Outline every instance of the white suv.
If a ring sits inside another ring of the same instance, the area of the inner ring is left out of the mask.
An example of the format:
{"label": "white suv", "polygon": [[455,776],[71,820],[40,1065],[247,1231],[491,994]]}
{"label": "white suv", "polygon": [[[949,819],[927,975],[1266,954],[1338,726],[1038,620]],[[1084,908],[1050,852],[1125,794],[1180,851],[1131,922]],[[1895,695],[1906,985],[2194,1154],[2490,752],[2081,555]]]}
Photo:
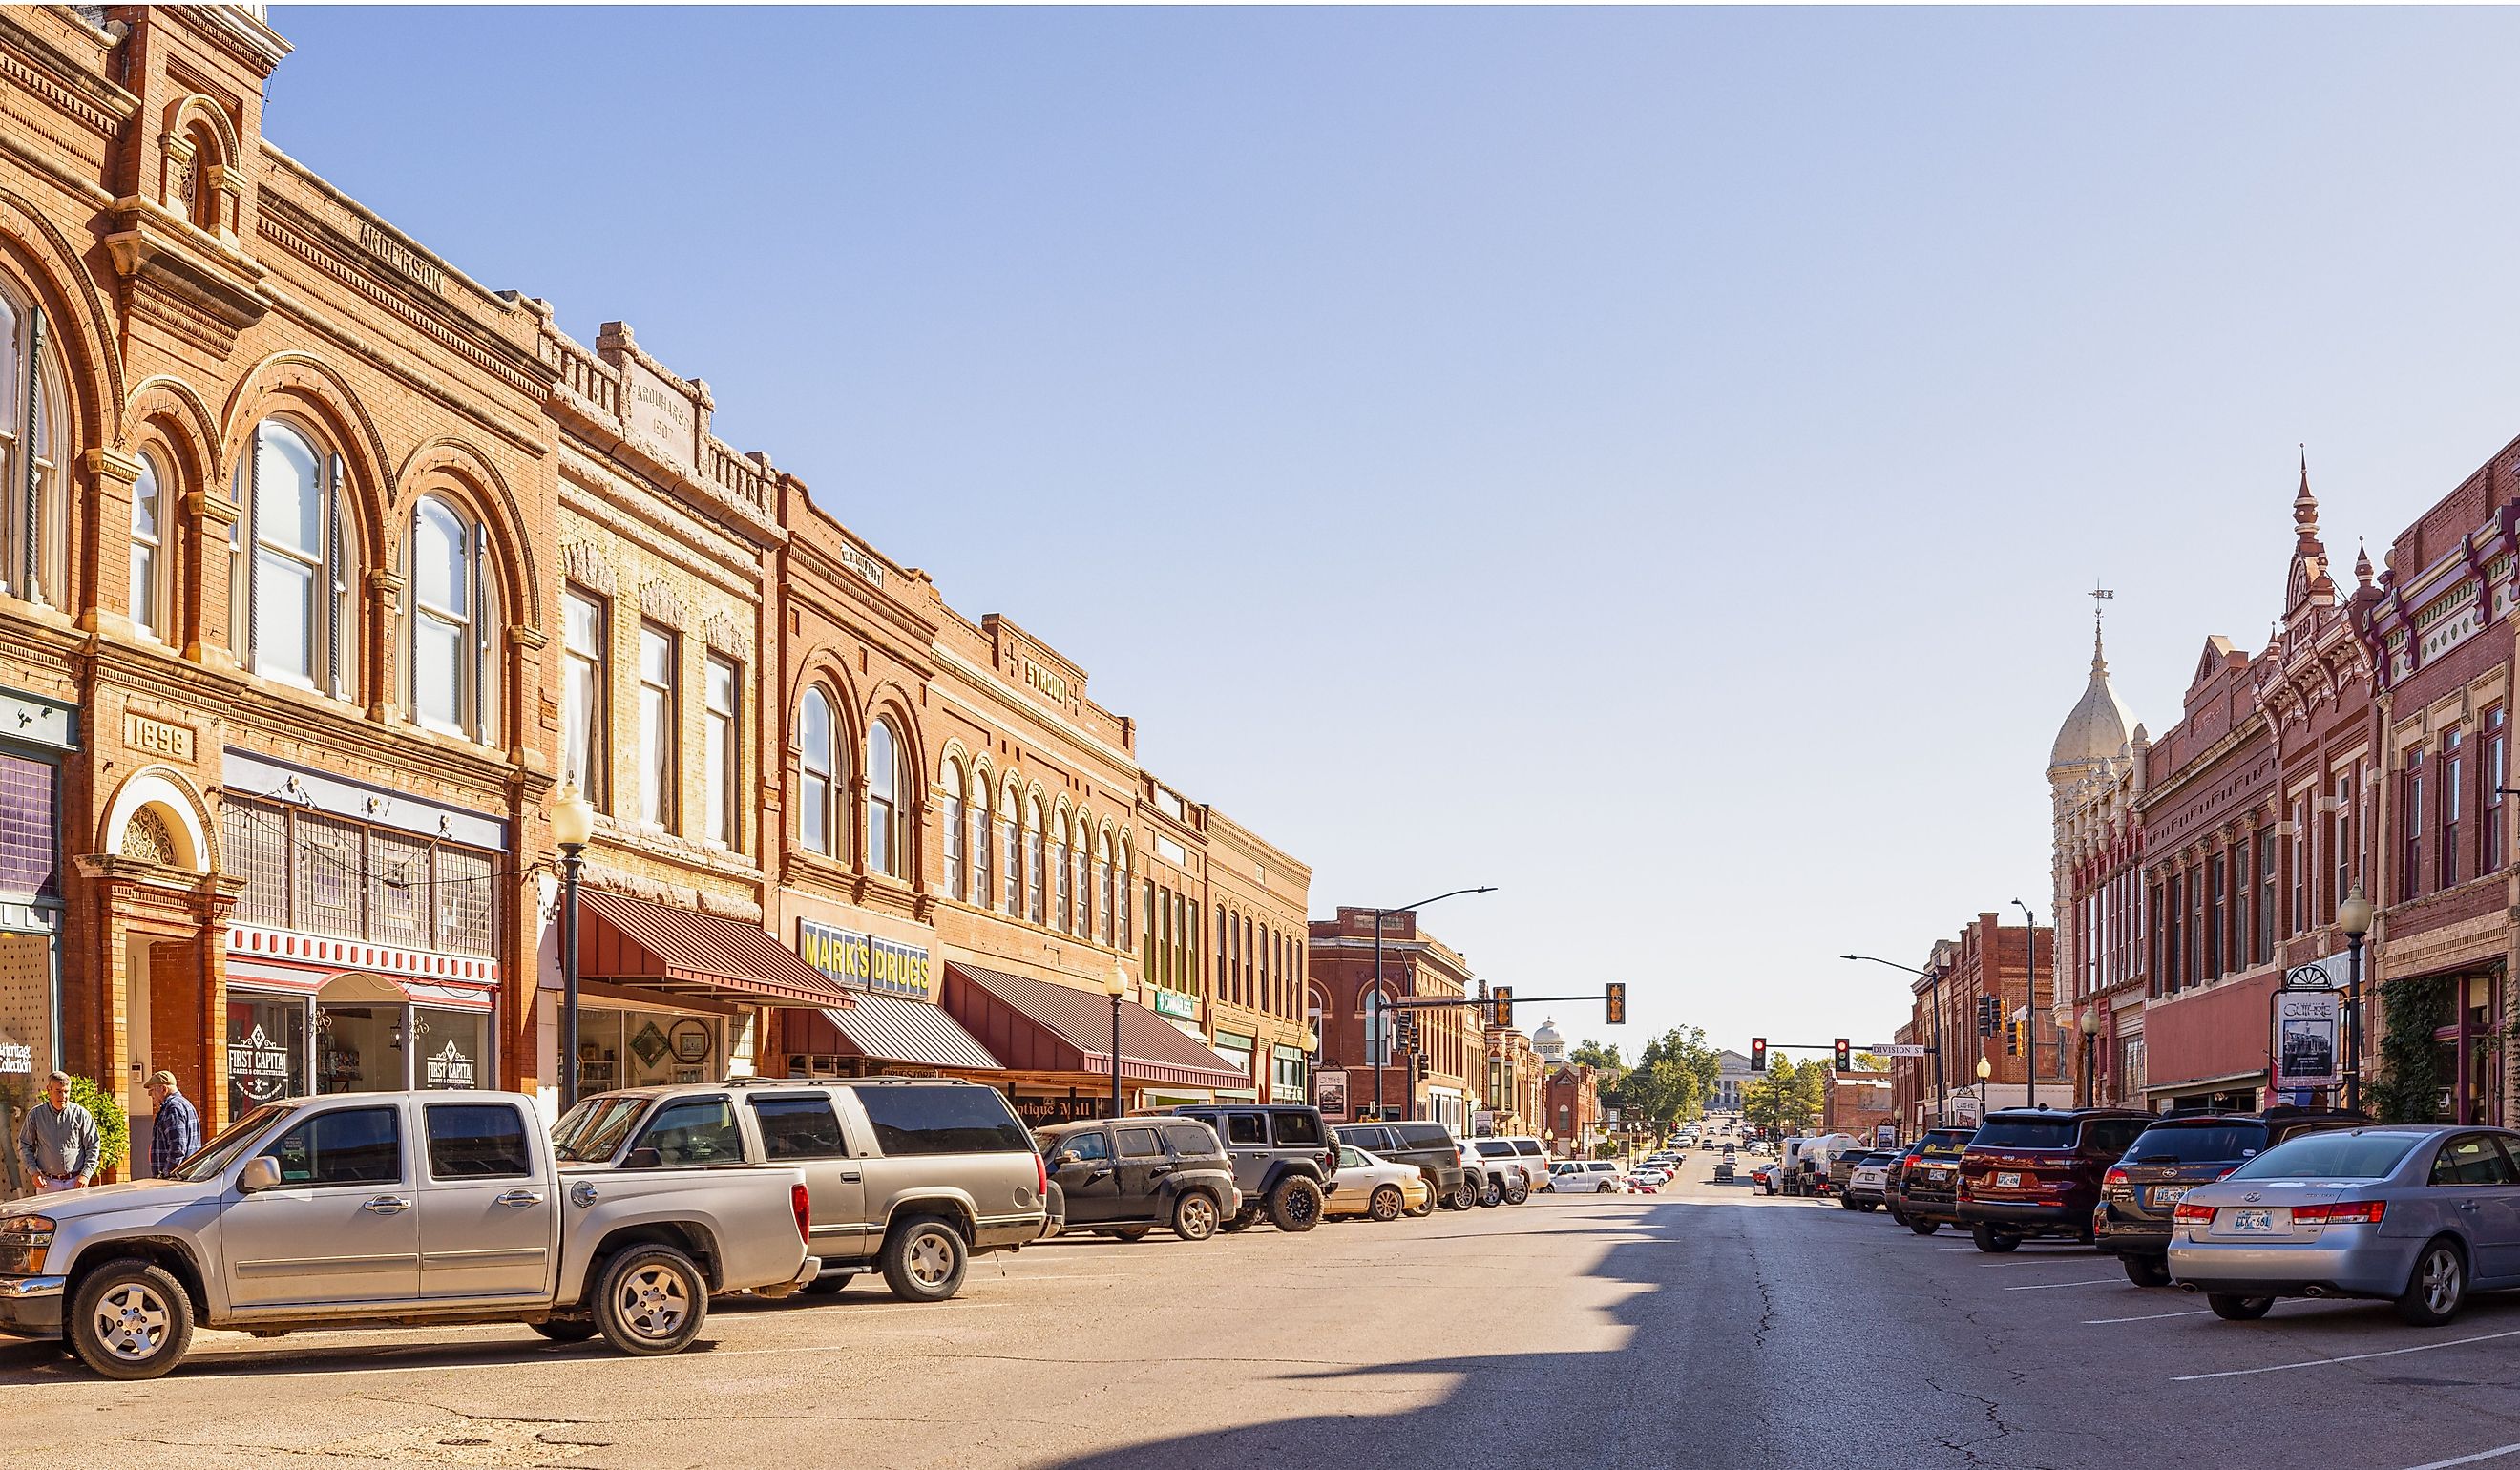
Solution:
{"label": "white suv", "polygon": [[1603,1159],[1591,1160],[1560,1160],[1552,1167],[1552,1184],[1553,1191],[1561,1193],[1627,1193],[1627,1181],[1616,1161]]}

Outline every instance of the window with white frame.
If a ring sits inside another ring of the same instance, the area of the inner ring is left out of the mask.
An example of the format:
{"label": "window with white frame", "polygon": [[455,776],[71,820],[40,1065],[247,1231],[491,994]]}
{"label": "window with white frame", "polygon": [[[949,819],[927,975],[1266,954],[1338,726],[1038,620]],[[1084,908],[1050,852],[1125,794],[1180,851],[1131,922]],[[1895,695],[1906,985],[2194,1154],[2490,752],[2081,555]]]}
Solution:
{"label": "window with white frame", "polygon": [[1008,914],[1020,916],[1021,911],[1022,860],[1016,788],[1011,778],[1000,791],[998,811],[998,845],[1002,876],[1000,909]]}
{"label": "window with white frame", "polygon": [[868,748],[867,824],[867,864],[871,870],[900,877],[904,867],[900,825],[899,738],[889,721],[878,718],[870,727]]}
{"label": "window with white frame", "polygon": [[949,757],[941,768],[939,780],[942,802],[940,828],[943,838],[943,875],[946,895],[957,900],[964,898],[967,856],[963,767]]}
{"label": "window with white frame", "polygon": [[639,695],[640,760],[640,820],[672,829],[677,824],[677,742],[680,715],[678,680],[679,636],[652,623],[643,623],[640,630]]}
{"label": "window with white frame", "polygon": [[1073,931],[1075,897],[1071,883],[1068,856],[1071,848],[1073,825],[1071,816],[1062,808],[1056,816],[1055,835],[1049,857],[1053,869],[1056,894],[1056,922],[1060,931]]}
{"label": "window with white frame", "polygon": [[1099,834],[1095,865],[1095,880],[1100,942],[1107,947],[1114,943],[1114,894],[1110,828],[1106,827]]}
{"label": "window with white frame", "polygon": [[170,636],[165,619],[169,600],[164,587],[170,560],[165,550],[169,524],[166,481],[156,456],[144,450],[138,455],[139,472],[133,484],[128,594],[130,615],[137,630],[150,638],[164,640]]}
{"label": "window with white frame", "polygon": [[488,743],[497,739],[497,597],[488,556],[487,527],[440,497],[420,499],[413,511],[405,571],[410,591],[408,629],[408,694],[415,719],[423,726]]}
{"label": "window with white frame", "polygon": [[809,688],[800,707],[798,722],[800,787],[798,795],[798,841],[809,850],[829,856],[835,855],[838,836],[834,794],[836,787],[836,723],[831,699],[820,687]]}
{"label": "window with white frame", "polygon": [[1029,800],[1024,809],[1025,830],[1026,916],[1033,924],[1047,924],[1045,851],[1047,836],[1044,811],[1040,798],[1036,795]]}
{"label": "window with white frame", "polygon": [[723,655],[710,654],[705,664],[703,743],[706,839],[732,848],[741,848],[741,666]]}
{"label": "window with white frame", "polygon": [[607,665],[608,608],[604,601],[571,586],[563,595],[562,777],[575,781],[583,795],[600,810],[608,810],[608,744],[603,671]]}
{"label": "window with white frame", "polygon": [[67,456],[67,427],[61,408],[66,389],[51,342],[51,322],[32,298],[8,278],[0,277],[0,593],[36,602],[54,602],[61,595],[66,538],[63,466]]}
{"label": "window with white frame", "polygon": [[352,589],[359,561],[344,497],[342,461],[294,421],[272,419],[257,424],[231,490],[240,512],[231,536],[231,636],[248,666],[263,676],[347,698],[356,690],[357,628]]}

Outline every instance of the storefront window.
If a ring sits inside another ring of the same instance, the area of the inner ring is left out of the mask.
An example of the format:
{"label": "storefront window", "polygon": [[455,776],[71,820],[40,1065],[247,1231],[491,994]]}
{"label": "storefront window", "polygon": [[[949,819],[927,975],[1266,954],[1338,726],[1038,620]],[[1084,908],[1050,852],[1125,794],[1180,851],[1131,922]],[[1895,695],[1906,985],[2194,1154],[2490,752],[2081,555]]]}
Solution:
{"label": "storefront window", "polygon": [[396,1091],[404,1088],[403,1007],[394,1005],[335,1004],[319,1002],[317,1009],[316,1089],[319,1093]]}
{"label": "storefront window", "polygon": [[488,1014],[478,1011],[422,1007],[415,1010],[421,1044],[417,1085],[425,1089],[484,1089],[494,1085],[487,1048]]}
{"label": "storefront window", "polygon": [[296,998],[264,997],[232,990],[228,1007],[229,1115],[240,1116],[252,1108],[279,1098],[304,1094],[306,1002]]}

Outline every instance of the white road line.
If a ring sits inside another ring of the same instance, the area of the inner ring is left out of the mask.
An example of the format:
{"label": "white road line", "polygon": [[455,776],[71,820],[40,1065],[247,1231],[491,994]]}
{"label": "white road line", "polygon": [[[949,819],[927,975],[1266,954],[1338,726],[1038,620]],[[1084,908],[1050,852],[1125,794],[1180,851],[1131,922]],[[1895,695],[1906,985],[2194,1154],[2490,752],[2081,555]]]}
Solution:
{"label": "white road line", "polygon": [[2122,1276],[2054,1283],[2038,1283],[2004,1287],[2003,1290],[2010,1291],[2056,1289],[2067,1287],[2087,1286],[2096,1284],[2115,1284],[2124,1282]]}
{"label": "white road line", "polygon": [[2114,1318],[2085,1320],[2082,1325],[2101,1325],[2153,1320],[2203,1314],[2209,1314],[2210,1309],[2191,1310]]}
{"label": "white road line", "polygon": [[[2520,1329],[2505,1331],[2403,1348],[2258,1367],[2175,1376],[2171,1382],[2200,1381],[2237,1376],[2249,1376],[2283,1370],[2343,1363],[2416,1353],[2454,1346],[2520,1337]],[[2459,1464],[2469,1461],[2452,1460],[2442,1464]]]}
{"label": "white road line", "polygon": [[2452,1467],[2468,1465],[2520,1452],[2520,1443],[2416,1466],[2409,1470],[2449,1470]]}

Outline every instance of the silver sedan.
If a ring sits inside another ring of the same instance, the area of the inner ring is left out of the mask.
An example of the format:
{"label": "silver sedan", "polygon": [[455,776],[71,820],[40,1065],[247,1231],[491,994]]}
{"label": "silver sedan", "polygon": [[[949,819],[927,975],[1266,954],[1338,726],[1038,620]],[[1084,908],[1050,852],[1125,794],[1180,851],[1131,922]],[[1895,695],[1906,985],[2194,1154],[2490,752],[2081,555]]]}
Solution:
{"label": "silver sedan", "polygon": [[2261,1317],[2280,1296],[2370,1298],[2393,1301],[2403,1320],[2424,1326],[2449,1320],[2472,1290],[2520,1287],[2520,1132],[2471,1126],[2388,1126],[2308,1135],[2280,1143],[2214,1184],[2193,1188],[2176,1205],[2169,1270],[2183,1289],[2204,1292],[2217,1315],[2237,1321]]}

